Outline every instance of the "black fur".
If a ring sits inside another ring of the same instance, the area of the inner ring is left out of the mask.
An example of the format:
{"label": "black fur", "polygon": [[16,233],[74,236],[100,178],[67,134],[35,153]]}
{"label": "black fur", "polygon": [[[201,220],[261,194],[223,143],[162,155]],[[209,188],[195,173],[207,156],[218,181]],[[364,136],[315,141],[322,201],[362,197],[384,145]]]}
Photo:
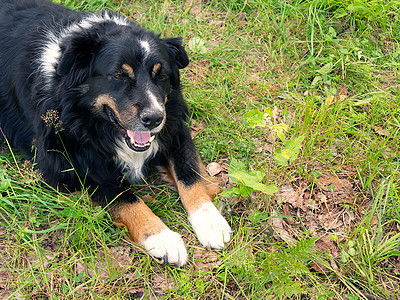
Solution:
{"label": "black fur", "polygon": [[[155,165],[167,165],[172,162],[178,179],[188,186],[198,183],[200,169],[195,148],[185,123],[188,117],[188,109],[180,89],[179,69],[186,67],[190,63],[179,38],[168,38],[164,39],[111,12],[104,12],[97,15],[97,19],[91,14],[72,11],[50,2],[38,0],[0,0],[0,127],[11,144],[28,158],[33,159],[47,183],[60,189],[71,191],[81,189],[82,184],[94,194],[95,201],[104,206],[121,194],[113,203],[137,201],[134,194],[126,190],[130,183],[141,180],[140,176],[130,176],[130,182],[124,179],[127,171],[117,157],[118,141],[125,142],[127,130],[142,132],[147,125],[147,130],[153,130],[154,125],[149,126],[144,123],[162,112],[156,110],[146,89],[150,89],[160,106],[164,108],[164,99],[168,98],[165,104],[166,121],[161,131],[156,134],[154,143],[158,143],[158,151],[143,162],[142,174]],[[99,95],[109,95],[115,102],[115,107],[95,105]],[[59,55],[48,55],[51,51],[46,47],[54,38],[58,39]],[[135,71],[132,76],[121,70],[122,64],[128,64]],[[148,54],[139,41],[147,41],[150,45]],[[158,63],[163,66],[155,76],[152,68]],[[33,157],[32,142],[36,145],[36,157]],[[126,115],[130,108],[135,113]]]}

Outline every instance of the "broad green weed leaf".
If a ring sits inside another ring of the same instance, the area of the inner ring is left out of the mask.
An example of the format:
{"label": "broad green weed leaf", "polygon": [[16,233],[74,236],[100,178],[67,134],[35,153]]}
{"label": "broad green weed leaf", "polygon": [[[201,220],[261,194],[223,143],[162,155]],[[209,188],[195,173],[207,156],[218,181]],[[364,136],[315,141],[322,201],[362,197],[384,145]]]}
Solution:
{"label": "broad green weed leaf", "polygon": [[284,166],[288,166],[290,161],[291,153],[290,151],[285,149],[283,150],[282,150],[278,148],[278,149],[275,150],[275,154],[273,156],[274,159],[278,165]]}
{"label": "broad green weed leaf", "polygon": [[335,11],[334,16],[337,19],[342,18],[348,15],[348,13],[345,9],[341,8],[339,8],[339,9]]}
{"label": "broad green weed leaf", "polygon": [[265,117],[264,113],[258,110],[251,110],[243,115],[243,118],[248,124],[251,128],[260,127],[265,127],[266,125]]}
{"label": "broad green weed leaf", "polygon": [[238,189],[241,196],[245,198],[251,197],[250,196],[253,191],[254,190],[250,187],[242,185],[239,185]]}
{"label": "broad green weed leaf", "polygon": [[0,170],[0,192],[4,192],[4,191],[8,190],[8,189],[11,185],[11,180],[9,179],[7,175],[4,171]]}
{"label": "broad green weed leaf", "polygon": [[291,139],[284,143],[285,147],[285,148],[290,149],[294,152],[299,152],[300,149],[303,141],[304,140],[304,136],[299,136],[299,137],[292,139]]}
{"label": "broad green weed leaf", "polygon": [[229,166],[228,173],[233,173],[237,171],[247,170],[246,167],[246,165],[242,162],[236,159],[232,159]]}
{"label": "broad green weed leaf", "polygon": [[232,186],[227,189],[219,194],[219,196],[227,198],[232,198],[230,197],[238,196],[240,195],[240,191],[238,187],[234,186]]}
{"label": "broad green weed leaf", "polygon": [[275,132],[282,142],[284,142],[285,138],[285,132],[287,132],[288,128],[288,126],[286,124],[282,123],[278,124],[274,124],[272,128],[274,132]]}
{"label": "broad green weed leaf", "polygon": [[267,186],[265,184],[261,183],[259,178],[259,174],[255,175],[242,171],[235,171],[237,172],[229,173],[229,175],[233,182],[244,185],[258,191],[260,191],[270,195],[274,193],[278,190],[276,186],[275,185],[271,185]]}
{"label": "broad green weed leaf", "polygon": [[232,181],[238,184],[244,184],[248,186],[253,182],[257,182],[259,181],[257,176],[253,175],[250,174],[244,171],[236,170],[236,171],[229,173],[229,177],[230,177]]}
{"label": "broad green weed leaf", "polygon": [[347,10],[355,12],[367,13],[371,14],[375,13],[366,6],[361,3],[353,3],[347,6]]}
{"label": "broad green weed leaf", "polygon": [[270,117],[273,115],[273,112],[271,107],[267,107],[264,111],[264,113]]}
{"label": "broad green weed leaf", "polygon": [[8,189],[11,185],[11,180],[7,178],[8,179],[4,178],[6,179],[2,179],[0,183],[0,192],[4,192],[4,191],[8,190]]}
{"label": "broad green weed leaf", "polygon": [[359,300],[359,297],[356,295],[351,294],[347,294],[346,296],[348,300]]}
{"label": "broad green weed leaf", "polygon": [[254,171],[250,173],[255,176],[257,179],[257,181],[261,182],[262,181],[264,177],[264,173],[260,171]]}
{"label": "broad green weed leaf", "polygon": [[[251,192],[254,190],[260,191],[270,195],[274,193],[279,189],[274,185],[266,185],[261,182],[264,176],[264,175],[261,171],[257,171],[251,172],[246,169],[245,165],[241,162],[237,160],[233,159],[231,162],[228,172],[231,180],[238,185],[239,190],[234,190],[239,192],[241,196],[247,195],[246,197],[250,196]],[[232,192],[233,190],[229,191]]]}
{"label": "broad green weed leaf", "polygon": [[277,192],[278,192],[278,190],[277,186],[272,184],[273,185],[266,185],[262,183],[256,183],[252,186],[250,186],[254,189],[260,191],[268,195],[271,195]]}
{"label": "broad green weed leaf", "polygon": [[301,146],[304,139],[304,136],[299,136],[299,137],[292,139],[289,140],[284,143],[285,148],[283,149],[279,149],[281,148],[276,149],[275,153],[273,157],[277,164],[284,166],[287,166],[297,159],[298,155],[299,155]]}

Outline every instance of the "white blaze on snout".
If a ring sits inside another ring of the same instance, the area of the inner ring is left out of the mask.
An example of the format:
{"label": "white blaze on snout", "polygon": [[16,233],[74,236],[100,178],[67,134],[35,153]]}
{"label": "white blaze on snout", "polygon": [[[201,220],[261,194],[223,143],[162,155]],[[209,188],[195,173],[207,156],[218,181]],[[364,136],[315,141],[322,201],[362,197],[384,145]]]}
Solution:
{"label": "white blaze on snout", "polygon": [[152,132],[157,132],[161,130],[164,125],[166,120],[165,115],[165,110],[163,106],[160,103],[157,98],[157,96],[152,93],[150,89],[146,89],[146,94],[150,102],[150,107],[152,111],[158,112],[163,114],[163,120],[161,124],[157,127],[152,130]]}
{"label": "white blaze on snout", "polygon": [[152,109],[153,110],[161,112],[164,110],[160,103],[158,101],[156,96],[148,89],[147,88],[146,93],[150,101]]}

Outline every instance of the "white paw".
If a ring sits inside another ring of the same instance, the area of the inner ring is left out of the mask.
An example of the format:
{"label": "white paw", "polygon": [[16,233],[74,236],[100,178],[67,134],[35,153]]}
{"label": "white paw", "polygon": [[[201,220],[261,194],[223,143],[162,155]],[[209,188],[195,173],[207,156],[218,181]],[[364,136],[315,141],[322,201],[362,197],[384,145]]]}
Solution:
{"label": "white paw", "polygon": [[197,210],[189,216],[189,220],[193,227],[193,228],[197,235],[199,240],[204,247],[209,248],[219,249],[223,248],[225,243],[229,242],[231,236],[232,230],[227,222],[214,205],[215,204],[211,203],[205,203]]}
{"label": "white paw", "polygon": [[141,244],[151,255],[157,258],[162,258],[165,263],[169,264],[173,264],[179,267],[185,265],[188,259],[188,255],[183,240],[179,234],[167,228],[158,233],[150,236],[144,240]]}

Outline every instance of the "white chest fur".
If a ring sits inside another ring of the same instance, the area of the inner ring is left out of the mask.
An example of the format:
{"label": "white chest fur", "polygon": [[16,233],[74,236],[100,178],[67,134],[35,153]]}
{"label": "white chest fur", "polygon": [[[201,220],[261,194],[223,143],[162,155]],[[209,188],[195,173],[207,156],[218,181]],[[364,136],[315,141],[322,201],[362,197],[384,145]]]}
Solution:
{"label": "white chest fur", "polygon": [[143,152],[138,152],[134,151],[128,147],[124,141],[118,141],[116,150],[117,154],[115,160],[122,168],[126,175],[126,179],[131,183],[134,183],[142,179],[144,175],[143,172],[143,167],[146,161],[154,156],[157,152],[159,148],[158,142],[156,140],[151,143],[150,148]]}

